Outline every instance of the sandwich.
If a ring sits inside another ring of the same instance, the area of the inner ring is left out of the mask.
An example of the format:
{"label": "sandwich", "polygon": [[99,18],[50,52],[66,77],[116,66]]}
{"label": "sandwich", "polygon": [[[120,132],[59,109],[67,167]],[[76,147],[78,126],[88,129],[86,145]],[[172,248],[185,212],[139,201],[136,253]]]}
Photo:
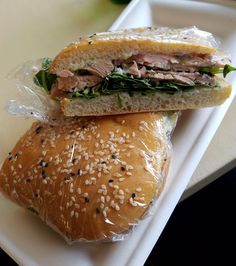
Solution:
{"label": "sandwich", "polygon": [[216,74],[223,73],[224,77],[230,72],[236,69],[229,65],[230,61],[227,55],[218,51],[215,39],[210,33],[202,31],[196,28],[171,29],[167,28],[154,28],[150,27],[99,33],[82,38],[66,47],[52,60],[48,58],[43,60],[42,67],[36,74],[34,78],[37,85],[45,89],[52,99],[59,101],[63,113],[67,116],[95,116],[154,111],[179,110],[201,108],[222,104],[229,96],[231,92],[231,85],[224,79]]}
{"label": "sandwich", "polygon": [[177,114],[167,114],[161,113],[129,114],[120,116],[84,118],[66,118],[63,124],[54,125],[47,123],[35,122],[32,126],[18,142],[6,159],[0,171],[0,191],[6,196],[21,206],[39,216],[42,220],[65,238],[68,242],[81,241],[111,241],[122,240],[139,221],[146,215],[155,199],[158,198],[163,189],[170,162],[171,148],[168,135],[175,125]]}

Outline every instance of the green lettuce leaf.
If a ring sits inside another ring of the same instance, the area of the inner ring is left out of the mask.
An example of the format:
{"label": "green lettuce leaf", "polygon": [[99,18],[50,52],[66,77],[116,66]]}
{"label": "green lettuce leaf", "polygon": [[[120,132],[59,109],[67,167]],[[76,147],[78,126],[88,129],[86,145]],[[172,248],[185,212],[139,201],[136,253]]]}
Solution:
{"label": "green lettuce leaf", "polygon": [[34,80],[35,84],[45,89],[47,93],[49,93],[51,89],[52,85],[54,82],[56,78],[56,75],[49,72],[50,64],[51,66],[52,60],[49,58],[44,58],[42,62],[42,67],[40,71],[38,71],[34,77]]}
{"label": "green lettuce leaf", "polygon": [[223,74],[224,79],[227,75],[229,73],[233,71],[236,71],[236,68],[227,64],[223,67],[225,68],[211,67],[202,67],[198,70],[202,73],[210,74],[212,75],[219,74]]}

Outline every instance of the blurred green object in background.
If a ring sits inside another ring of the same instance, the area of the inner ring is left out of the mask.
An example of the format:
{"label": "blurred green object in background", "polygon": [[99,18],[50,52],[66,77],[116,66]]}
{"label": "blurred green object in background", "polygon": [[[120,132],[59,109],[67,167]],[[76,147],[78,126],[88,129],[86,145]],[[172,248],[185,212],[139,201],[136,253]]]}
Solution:
{"label": "blurred green object in background", "polygon": [[121,4],[126,4],[130,2],[132,0],[110,0],[114,3]]}

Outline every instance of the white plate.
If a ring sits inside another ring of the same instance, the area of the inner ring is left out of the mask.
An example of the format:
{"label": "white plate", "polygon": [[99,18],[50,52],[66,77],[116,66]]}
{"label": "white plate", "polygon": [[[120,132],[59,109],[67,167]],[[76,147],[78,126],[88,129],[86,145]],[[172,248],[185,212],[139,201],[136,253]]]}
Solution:
{"label": "white plate", "polygon": [[[173,139],[174,153],[172,166],[165,189],[159,200],[155,214],[141,223],[132,234],[129,240],[120,243],[104,244],[77,244],[69,246],[56,234],[35,217],[4,199],[0,198],[0,246],[21,265],[48,265],[52,266],[69,265],[105,265],[109,266],[132,265],[138,266],[143,264],[162,231],[201,158],[224,116],[235,94],[235,89],[230,98],[220,107],[201,110],[184,112],[182,118],[175,131]],[[177,27],[194,25],[218,35],[222,42],[222,46],[232,54],[233,61],[236,65],[236,52],[234,48],[236,41],[236,14],[235,10],[222,6],[211,4],[188,1],[137,1],[132,2],[113,25],[112,29],[151,25],[153,24]],[[235,86],[235,80],[231,74],[230,82]]]}

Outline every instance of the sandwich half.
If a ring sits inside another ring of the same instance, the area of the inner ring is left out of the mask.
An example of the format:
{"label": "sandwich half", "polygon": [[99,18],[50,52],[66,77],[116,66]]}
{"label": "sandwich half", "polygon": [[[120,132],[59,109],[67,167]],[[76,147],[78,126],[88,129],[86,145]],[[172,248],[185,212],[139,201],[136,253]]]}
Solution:
{"label": "sandwich half", "polygon": [[69,45],[60,52],[54,60],[44,59],[42,68],[35,76],[36,83],[47,91],[53,99],[59,100],[63,113],[67,116],[89,116],[156,111],[193,109],[213,106],[223,103],[229,96],[232,88],[228,82],[215,74],[223,73],[224,77],[231,71],[236,69],[229,65],[230,61],[228,56],[218,51],[215,39],[211,34],[195,28],[172,29],[166,28],[153,28],[149,27],[93,34]]}

